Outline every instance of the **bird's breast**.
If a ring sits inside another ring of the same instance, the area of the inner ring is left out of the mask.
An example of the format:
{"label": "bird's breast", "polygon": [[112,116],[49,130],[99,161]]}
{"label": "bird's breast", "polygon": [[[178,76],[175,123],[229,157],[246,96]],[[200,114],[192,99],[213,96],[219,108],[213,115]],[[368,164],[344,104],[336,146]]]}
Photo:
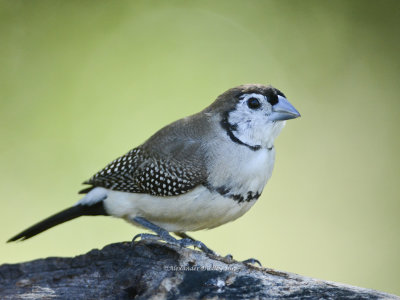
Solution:
{"label": "bird's breast", "polygon": [[255,151],[242,146],[235,146],[242,148],[238,149],[234,149],[230,152],[220,153],[218,159],[211,162],[212,167],[209,173],[208,184],[216,189],[225,190],[225,194],[237,195],[241,195],[246,198],[252,193],[253,195],[261,193],[268,180],[271,176],[274,164],[275,156],[275,152],[274,148],[270,149],[262,149]]}

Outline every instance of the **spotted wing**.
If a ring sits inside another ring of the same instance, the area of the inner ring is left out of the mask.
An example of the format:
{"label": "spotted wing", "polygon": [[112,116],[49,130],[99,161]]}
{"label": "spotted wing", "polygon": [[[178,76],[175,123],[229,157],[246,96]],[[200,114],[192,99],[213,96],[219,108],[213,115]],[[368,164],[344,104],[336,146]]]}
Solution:
{"label": "spotted wing", "polygon": [[104,187],[112,190],[135,193],[145,193],[157,196],[172,196],[186,193],[198,185],[204,183],[206,178],[199,164],[194,163],[190,159],[178,161],[172,157],[161,157],[154,153],[148,153],[148,151],[139,147],[130,151],[125,155],[113,161],[87,181],[83,183],[93,186],[80,192],[84,193],[95,187]]}

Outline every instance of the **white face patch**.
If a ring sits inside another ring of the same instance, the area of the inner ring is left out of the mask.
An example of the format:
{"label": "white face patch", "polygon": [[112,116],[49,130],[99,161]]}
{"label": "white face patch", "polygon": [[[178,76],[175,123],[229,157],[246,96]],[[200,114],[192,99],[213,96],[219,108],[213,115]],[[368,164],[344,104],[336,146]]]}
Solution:
{"label": "white face patch", "polygon": [[[252,147],[272,148],[274,140],[284,126],[284,122],[274,122],[268,119],[272,112],[272,106],[268,101],[267,97],[261,94],[253,93],[245,94],[240,96],[240,100],[236,106],[236,108],[228,114],[228,118],[227,120],[229,124],[233,135],[243,143],[244,143]],[[249,100],[257,103],[256,99],[258,100],[260,105],[255,108],[249,104]]]}
{"label": "white face patch", "polygon": [[251,98],[255,98],[261,101],[267,101],[267,100],[266,96],[262,95],[263,94],[252,93],[250,94],[244,94],[239,97],[239,99],[244,100],[246,103],[247,101],[247,100]]}

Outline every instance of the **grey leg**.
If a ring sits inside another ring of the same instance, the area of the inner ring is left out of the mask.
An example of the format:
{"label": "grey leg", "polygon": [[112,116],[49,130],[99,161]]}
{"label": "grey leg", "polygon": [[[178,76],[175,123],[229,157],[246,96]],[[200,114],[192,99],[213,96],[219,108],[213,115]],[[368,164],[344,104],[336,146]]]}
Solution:
{"label": "grey leg", "polygon": [[139,238],[143,239],[152,240],[162,240],[166,242],[177,246],[184,247],[194,246],[206,253],[216,255],[214,251],[206,247],[204,243],[195,240],[183,233],[185,237],[179,240],[175,239],[174,237],[169,234],[169,232],[164,229],[141,217],[134,217],[133,221],[146,228],[156,233],[156,235],[143,233],[139,234],[134,237],[132,242]]}
{"label": "grey leg", "polygon": [[197,240],[192,237],[188,235],[184,232],[174,232],[174,234],[182,238],[186,238],[196,241],[194,240]]}

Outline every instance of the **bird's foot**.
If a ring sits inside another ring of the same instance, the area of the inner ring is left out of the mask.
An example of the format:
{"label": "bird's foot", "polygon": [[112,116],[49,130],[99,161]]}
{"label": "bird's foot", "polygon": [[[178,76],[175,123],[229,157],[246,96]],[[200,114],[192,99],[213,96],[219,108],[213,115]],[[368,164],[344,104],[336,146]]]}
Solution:
{"label": "bird's foot", "polygon": [[[196,240],[185,233],[174,233],[178,236],[182,238],[179,240],[170,235],[168,232],[163,229],[159,228],[160,230],[158,234],[154,234],[142,233],[136,235],[132,241],[132,245],[137,239],[145,240],[162,241],[182,248],[186,248],[192,246],[197,248],[204,252],[205,254],[210,255],[219,256],[217,253],[210,249],[203,243],[200,241]],[[254,258],[250,258],[241,262],[247,264],[257,264],[262,267],[260,261]],[[230,253],[223,258],[232,261],[233,257]]]}
{"label": "bird's foot", "polygon": [[219,256],[217,253],[209,248],[203,243],[202,242],[195,239],[184,232],[174,232],[174,234],[182,238],[183,241],[183,239],[190,240],[194,243],[196,243],[197,244],[193,246],[197,248],[198,248],[207,254],[213,255],[215,256]]}
{"label": "bird's foot", "polygon": [[212,255],[217,255],[214,251],[208,248],[205,244],[200,241],[186,238],[181,239],[176,241],[181,244],[182,247],[188,247],[192,246],[197,248],[204,252],[204,253]]}
{"label": "bird's foot", "polygon": [[185,234],[183,238],[179,240],[170,235],[169,232],[158,226],[152,223],[141,217],[136,217],[132,220],[144,227],[150,229],[157,234],[152,234],[142,233],[137,235],[133,238],[132,243],[133,243],[139,238],[143,240],[155,240],[160,241],[158,240],[164,241],[170,244],[185,248],[192,246],[197,248],[209,255],[217,255],[215,252],[208,248],[205,244],[190,237]]}
{"label": "bird's foot", "polygon": [[[254,258],[251,258],[241,261],[242,263],[247,264],[258,264],[261,268],[262,266],[262,265],[260,261]],[[230,254],[229,254],[224,257],[224,258],[229,260],[233,260],[233,256]]]}
{"label": "bird's foot", "polygon": [[174,245],[179,247],[186,248],[192,246],[197,248],[207,254],[216,255],[216,253],[212,250],[208,248],[205,244],[199,241],[193,240],[188,238],[176,239],[170,235],[168,234],[163,234],[163,236],[161,236],[153,234],[142,233],[137,235],[133,238],[132,242],[133,244],[136,240],[140,238],[142,240],[165,241],[166,243]]}
{"label": "bird's foot", "polygon": [[157,241],[161,240],[161,237],[157,235],[144,233],[140,233],[140,234],[135,235],[131,242],[132,246],[134,245],[135,241],[139,239],[144,240],[152,240]]}
{"label": "bird's foot", "polygon": [[254,258],[248,258],[250,259],[243,260],[242,263],[247,264],[258,264],[261,268],[262,266],[262,265],[260,261]]}

